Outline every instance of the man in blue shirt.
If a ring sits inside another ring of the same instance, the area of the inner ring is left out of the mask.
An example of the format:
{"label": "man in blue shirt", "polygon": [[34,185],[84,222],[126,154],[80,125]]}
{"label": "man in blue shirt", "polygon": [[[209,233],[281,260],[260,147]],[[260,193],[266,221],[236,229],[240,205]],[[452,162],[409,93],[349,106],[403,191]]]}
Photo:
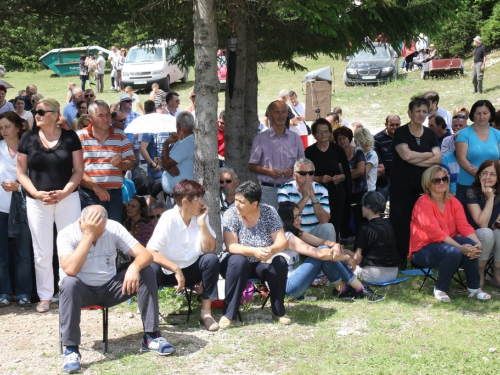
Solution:
{"label": "man in blue shirt", "polygon": [[76,88],[72,90],[72,101],[65,106],[63,110],[63,114],[66,118],[67,119],[69,124],[71,124],[73,120],[74,119],[75,119],[77,114],[77,110],[76,103],[77,103],[84,100],[84,93],[82,89],[80,88]]}

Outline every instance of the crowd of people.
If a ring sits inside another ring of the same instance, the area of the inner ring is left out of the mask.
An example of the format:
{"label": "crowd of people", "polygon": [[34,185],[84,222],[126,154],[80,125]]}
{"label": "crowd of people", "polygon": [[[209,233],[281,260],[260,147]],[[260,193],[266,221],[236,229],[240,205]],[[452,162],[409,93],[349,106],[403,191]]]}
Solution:
{"label": "crowd of people", "polygon": [[[441,302],[451,302],[449,293],[452,276],[461,266],[465,272],[469,297],[484,300],[492,298],[484,291],[486,266],[491,265],[491,286],[500,288],[500,131],[496,129],[500,115],[488,100],[477,100],[469,110],[462,106],[451,113],[439,107],[439,94],[433,91],[412,98],[408,106],[408,122],[403,126],[399,114],[388,114],[383,131],[373,135],[359,122],[348,123],[339,107],[311,124],[310,131],[317,142],[308,144],[304,108],[296,93],[281,89],[279,99],[270,103],[249,155],[248,169],[256,174],[258,182],[239,180],[237,171],[224,162],[224,111],[218,118],[223,251],[217,256],[215,231],[209,224],[210,211],[204,200],[205,188],[193,180],[195,94],[190,92],[191,105],[182,112],[178,93],[164,93],[153,85],[150,99],[138,108],[145,114],[159,113],[176,118],[176,133],[127,134],[123,131],[140,115],[133,106],[139,104],[137,95],[128,86],[113,109],[92,91],[70,85],[64,110],[56,100],[43,97],[32,84],[8,106],[4,103],[6,88],[0,85],[0,307],[9,306],[14,299],[21,307],[29,307],[37,299],[36,311],[46,313],[55,301],[59,302],[62,343],[66,346],[64,370],[71,373],[80,370],[80,309],[92,305],[113,306],[137,294],[144,330],[141,349],[168,356],[176,350],[159,332],[158,287],[173,286],[179,291],[197,286],[202,292],[200,322],[209,332],[231,327],[237,318],[241,297],[249,279],[256,278],[268,284],[273,320],[286,325],[293,321],[286,313],[285,295],[300,300],[320,272],[334,285],[334,298],[349,300],[364,299],[373,303],[385,299],[366,284],[392,282],[411,260],[418,267],[439,268],[433,296]],[[219,274],[225,281],[222,316],[217,323],[212,314],[212,302],[219,299]]]}

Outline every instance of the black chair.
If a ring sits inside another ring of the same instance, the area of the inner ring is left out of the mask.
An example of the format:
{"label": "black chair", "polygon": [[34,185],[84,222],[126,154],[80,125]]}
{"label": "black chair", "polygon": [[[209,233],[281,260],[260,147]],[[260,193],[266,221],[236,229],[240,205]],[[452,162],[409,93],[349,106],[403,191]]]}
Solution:
{"label": "black chair", "polygon": [[[421,271],[424,276],[424,278],[418,290],[420,292],[424,285],[428,277],[429,278],[436,282],[436,279],[430,274],[431,270],[431,268],[426,268],[422,266],[419,265],[413,261],[411,261],[411,263],[414,269],[417,269]],[[456,271],[453,277],[453,279],[465,289],[467,288],[467,287],[461,276],[459,272],[460,268],[459,266]]]}

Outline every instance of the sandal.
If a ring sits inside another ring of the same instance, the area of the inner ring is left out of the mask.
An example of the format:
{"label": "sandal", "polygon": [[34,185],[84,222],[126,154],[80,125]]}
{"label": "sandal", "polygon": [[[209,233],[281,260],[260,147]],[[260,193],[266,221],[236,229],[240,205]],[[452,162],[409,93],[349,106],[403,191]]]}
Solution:
{"label": "sandal", "polygon": [[[438,301],[446,303],[450,303],[451,301],[450,297],[446,294],[448,293],[435,289],[434,290],[434,296]],[[445,293],[443,294],[440,293]]]}
{"label": "sandal", "polygon": [[36,308],[39,313],[44,313],[49,311],[50,309],[50,305],[51,301],[49,300],[47,301],[42,301],[38,303]]}
{"label": "sandal", "polygon": [[468,290],[470,293],[468,297],[471,298],[475,298],[479,300],[490,300],[491,298],[492,297],[481,289],[472,289],[468,288]]}

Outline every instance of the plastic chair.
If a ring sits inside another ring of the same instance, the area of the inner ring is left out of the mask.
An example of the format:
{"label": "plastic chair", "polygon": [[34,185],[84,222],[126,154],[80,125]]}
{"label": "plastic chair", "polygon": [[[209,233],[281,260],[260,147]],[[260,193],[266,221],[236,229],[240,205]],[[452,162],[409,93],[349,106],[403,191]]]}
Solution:
{"label": "plastic chair", "polygon": [[[90,306],[84,307],[80,310],[84,311],[85,310],[91,310],[98,309],[102,311],[103,321],[103,345],[104,343],[103,353],[106,354],[108,350],[108,309],[109,308],[98,305],[94,305]],[[59,318],[59,338],[60,350],[60,354],[63,354],[63,350],[62,335],[60,329],[60,315]]]}

